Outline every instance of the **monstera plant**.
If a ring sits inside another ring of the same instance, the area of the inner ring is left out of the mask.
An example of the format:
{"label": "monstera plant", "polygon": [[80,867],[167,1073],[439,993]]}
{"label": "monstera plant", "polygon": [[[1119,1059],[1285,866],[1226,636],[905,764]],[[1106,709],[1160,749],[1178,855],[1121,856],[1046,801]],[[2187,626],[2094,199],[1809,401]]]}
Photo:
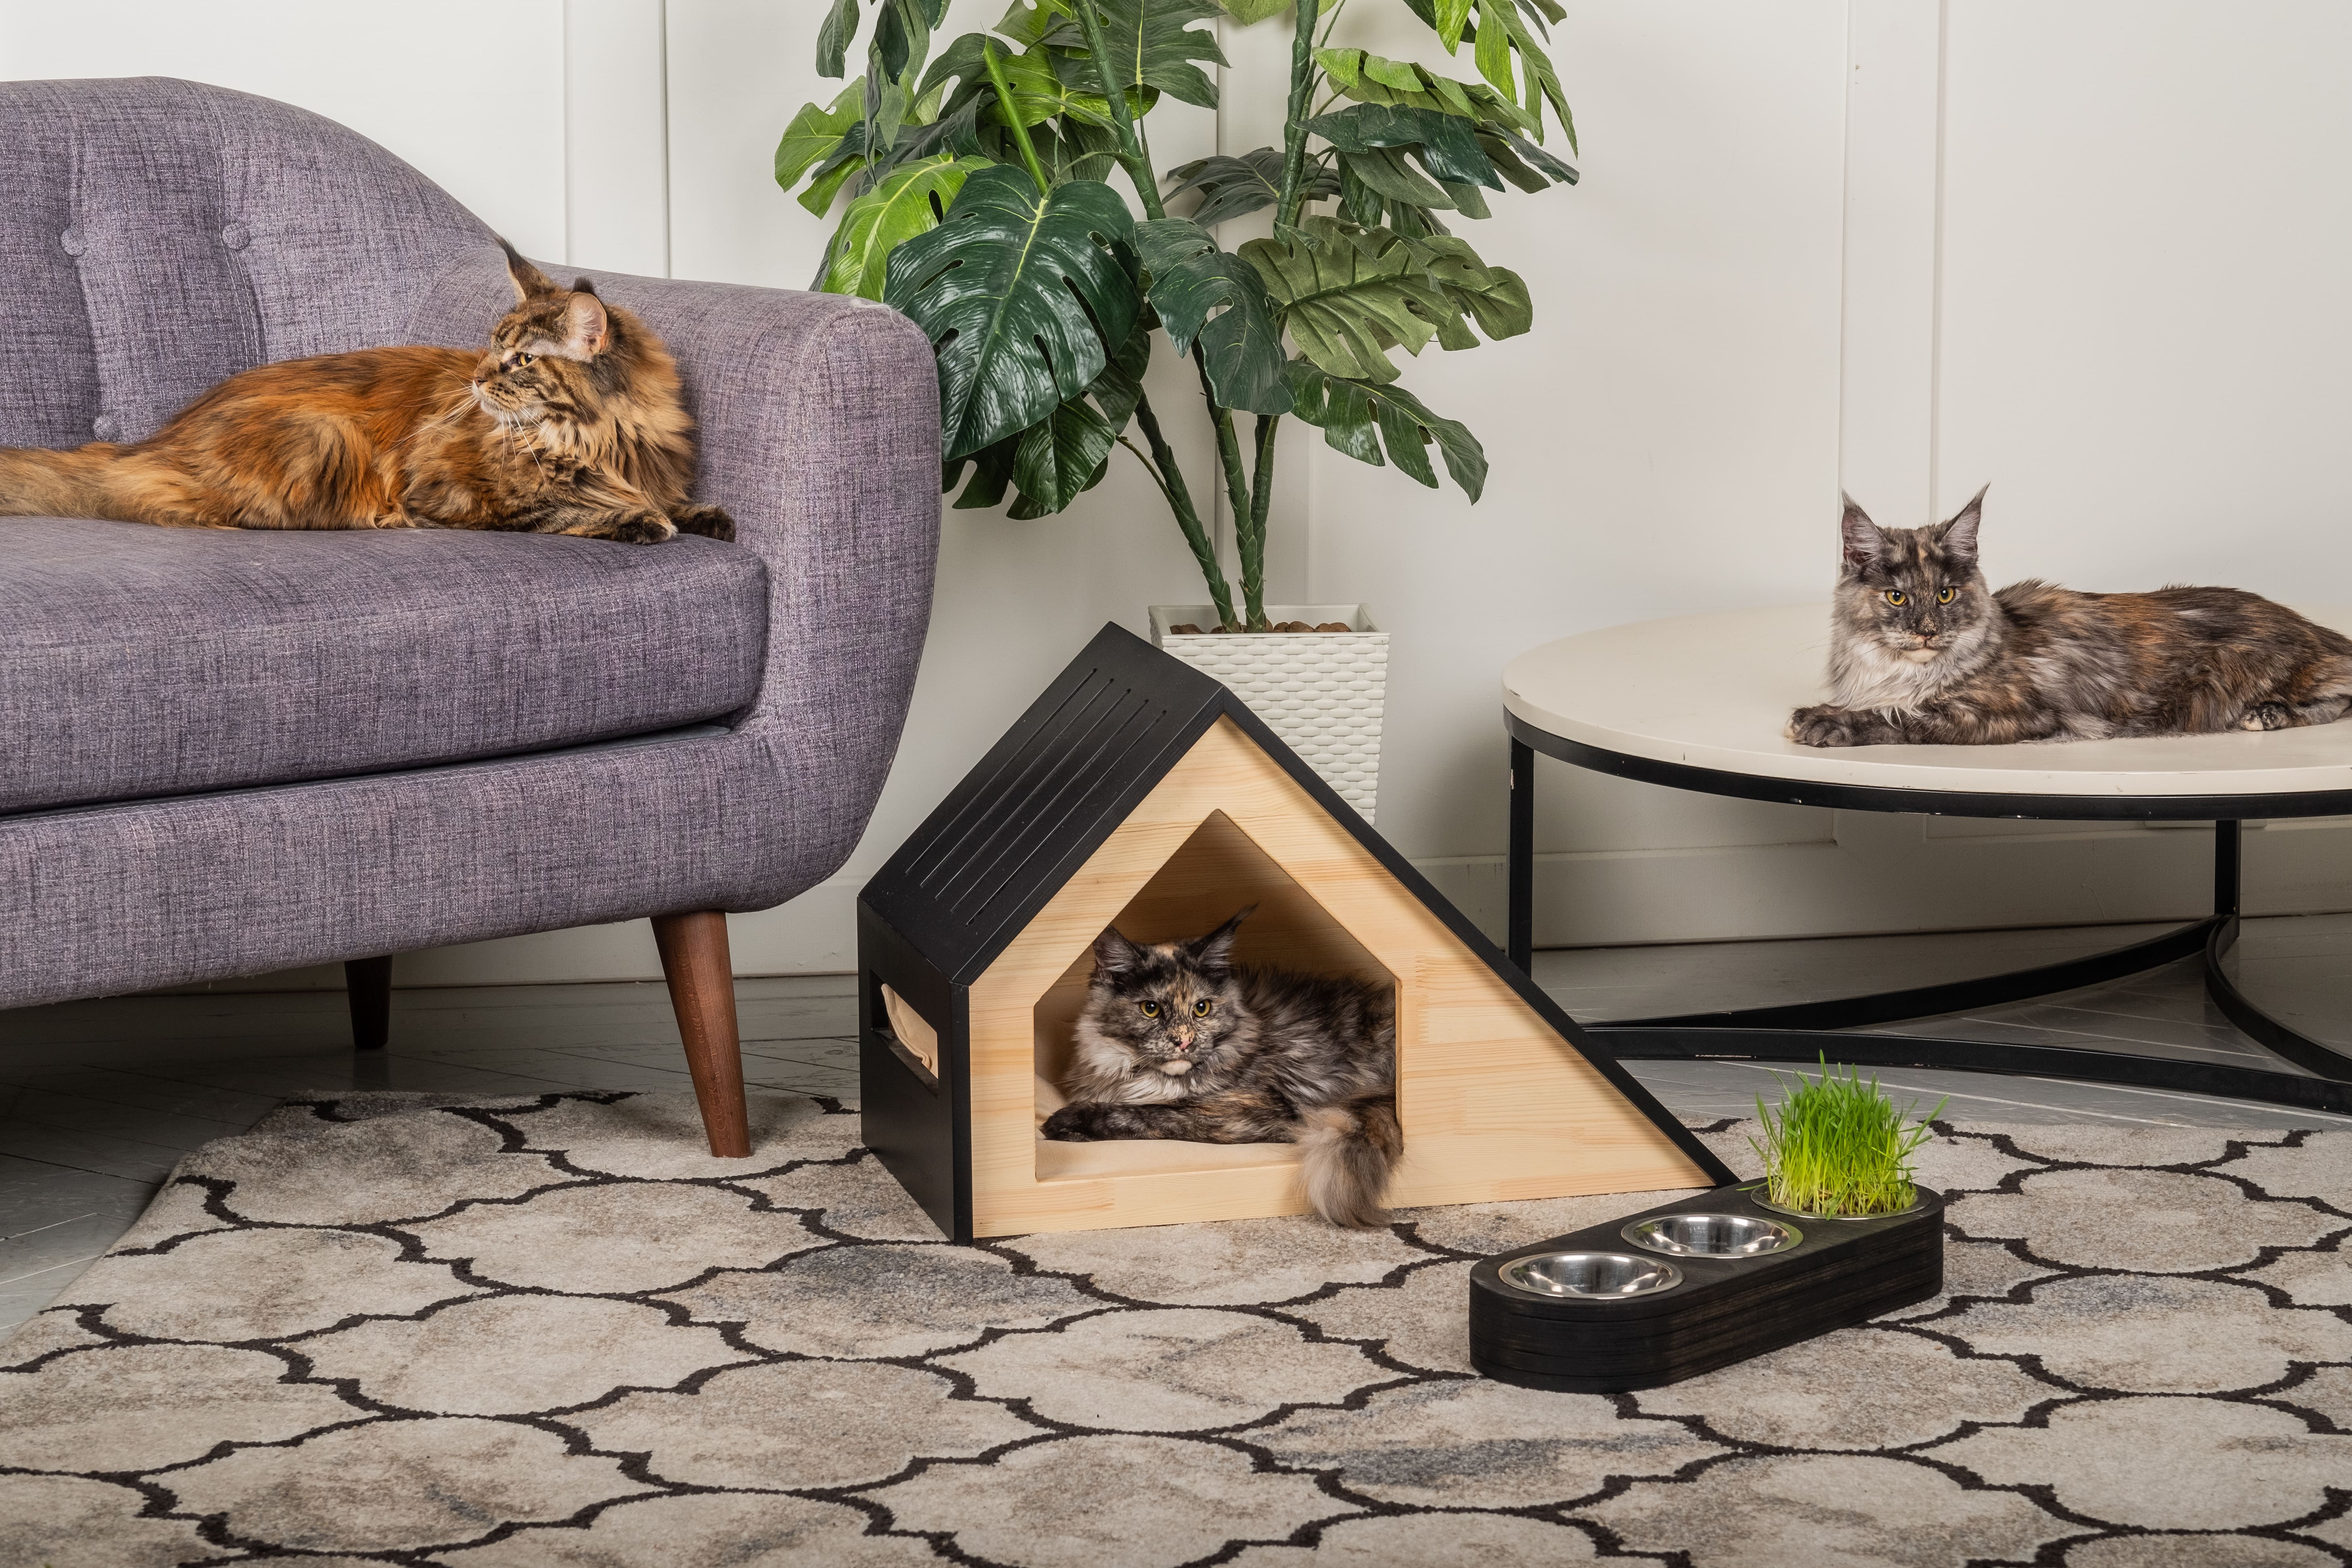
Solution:
{"label": "monstera plant", "polygon": [[[1202,66],[1224,61],[1211,24],[1222,12],[1245,25],[1276,16],[1284,0],[1019,0],[988,33],[969,33],[931,52],[949,0],[829,0],[816,37],[819,70],[840,79],[863,31],[866,69],[828,106],[804,105],[779,142],[775,177],[821,218],[846,195],[816,288],[884,300],[927,331],[939,356],[945,488],[961,509],[1011,504],[1015,519],[1060,513],[1100,480],[1121,446],[1150,472],[1194,553],[1225,630],[1267,630],[1262,567],[1277,437],[1286,416],[1319,428],[1330,447],[1436,488],[1435,459],[1475,502],[1488,467],[1476,437],[1401,386],[1393,351],[1457,350],[1528,331],[1533,309],[1523,279],[1481,258],[1447,223],[1488,216],[1487,193],[1574,183],[1577,172],[1545,148],[1547,109],[1573,153],[1573,121],[1542,41],[1564,12],[1555,0],[1353,0],[1404,6],[1430,26],[1448,56],[1469,45],[1476,80],[1331,45],[1331,25],[1349,1],[1297,0],[1285,145],[1154,170],[1144,122],[1167,98],[1213,109],[1218,89]],[[1194,361],[1234,526],[1244,598],[1238,612],[1200,508],[1142,384],[1161,333],[1169,351]],[[1270,207],[1273,236],[1223,249],[1216,226]],[[1122,167],[1141,201],[1140,219],[1108,176]]]}

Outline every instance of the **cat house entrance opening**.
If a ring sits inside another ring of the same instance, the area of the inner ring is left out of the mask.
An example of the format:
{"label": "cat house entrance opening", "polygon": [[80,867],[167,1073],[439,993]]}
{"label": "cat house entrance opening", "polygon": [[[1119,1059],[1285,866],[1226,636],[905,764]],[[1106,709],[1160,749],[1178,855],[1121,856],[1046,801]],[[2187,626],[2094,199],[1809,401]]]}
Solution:
{"label": "cat house entrance opening", "polygon": [[[1395,994],[1395,977],[1327,910],[1223,812],[1211,814],[1111,922],[1129,941],[1143,944],[1193,939],[1211,931],[1244,906],[1257,906],[1240,931],[1233,953],[1235,964],[1314,974],[1354,976]],[[1297,1165],[1300,1152],[1295,1144],[1261,1142],[1225,1144],[1156,1140],[1051,1142],[1039,1136],[1035,1149],[1038,1181],[1087,1179],[1107,1175]],[[1062,1087],[1071,1064],[1076,1027],[1087,1000],[1095,959],[1090,947],[1081,950],[1034,1007],[1035,1124],[1039,1126],[1066,1101]]]}

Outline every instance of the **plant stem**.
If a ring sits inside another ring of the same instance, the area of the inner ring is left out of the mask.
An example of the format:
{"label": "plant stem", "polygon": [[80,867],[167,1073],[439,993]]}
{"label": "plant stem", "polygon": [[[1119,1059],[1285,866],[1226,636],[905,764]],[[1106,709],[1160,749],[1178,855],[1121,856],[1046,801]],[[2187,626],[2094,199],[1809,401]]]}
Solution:
{"label": "plant stem", "polygon": [[1240,442],[1232,412],[1216,402],[1196,344],[1193,356],[1213,423],[1235,529],[1237,551],[1241,559],[1246,628],[1261,632],[1270,627],[1263,605],[1263,538],[1252,538],[1250,486],[1244,468]]}
{"label": "plant stem", "polygon": [[1152,449],[1163,491],[1207,584],[1221,624],[1230,629],[1241,629],[1234,612],[1230,588],[1216,557],[1214,548],[1192,502],[1180,468],[1147,397],[1138,401],[1135,416]]}
{"label": "plant stem", "polygon": [[1286,121],[1283,180],[1276,216],[1277,229],[1295,226],[1302,202],[1307,136],[1304,122],[1309,117],[1315,68],[1313,58],[1315,25],[1318,12],[1318,0],[1297,0],[1291,81]]}
{"label": "plant stem", "polygon": [[[1095,0],[1075,0],[1074,7],[1087,42],[1088,51],[1108,100],[1120,151],[1119,155],[1142,202],[1148,219],[1158,220],[1166,216],[1150,163],[1138,135],[1124,87],[1114,76],[1112,65],[1105,47]],[[1314,0],[1302,0],[1303,5],[1311,5]]]}
{"label": "plant stem", "polygon": [[1050,184],[1015,104],[1013,95],[996,56],[992,42],[983,38],[983,62],[998,100],[1001,110],[1024,162],[1042,196],[1049,191]]}
{"label": "plant stem", "polygon": [[1272,495],[1276,442],[1280,416],[1261,416],[1256,420],[1253,489],[1250,507],[1250,531],[1253,537],[1262,576],[1264,543]]}

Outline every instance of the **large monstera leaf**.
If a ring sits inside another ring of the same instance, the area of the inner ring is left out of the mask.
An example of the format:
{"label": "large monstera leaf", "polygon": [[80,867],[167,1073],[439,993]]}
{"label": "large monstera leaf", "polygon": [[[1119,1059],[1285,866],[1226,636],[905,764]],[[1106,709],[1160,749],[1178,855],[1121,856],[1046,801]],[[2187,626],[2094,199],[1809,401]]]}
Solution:
{"label": "large monstera leaf", "polygon": [[886,284],[887,258],[898,245],[936,226],[969,176],[993,166],[985,161],[947,155],[900,165],[848,206],[828,251],[825,267],[818,280],[819,291],[882,299]]}
{"label": "large monstera leaf", "polygon": [[828,108],[808,103],[798,111],[781,139],[774,157],[773,173],[779,186],[788,192],[806,171],[831,156],[849,130],[858,123],[863,89],[862,79],[840,94]]}
{"label": "large monstera leaf", "polygon": [[[1154,88],[1182,101],[1213,110],[1218,105],[1216,86],[1193,61],[1227,64],[1213,34],[1193,25],[1216,19],[1222,8],[1211,0],[1090,0],[1097,7],[1114,79],[1129,89]],[[1046,41],[1057,47],[1084,49],[1087,43],[1083,30],[1075,19],[1055,30]]]}
{"label": "large monstera leaf", "polygon": [[1178,217],[1144,222],[1137,226],[1137,248],[1150,279],[1147,297],[1180,354],[1195,349],[1219,405],[1268,415],[1288,413],[1292,400],[1282,378],[1286,356],[1262,279],[1247,261],[1219,247],[1212,236],[1193,219]]}
{"label": "large monstera leaf", "polygon": [[1328,374],[1370,382],[1391,382],[1399,374],[1386,352],[1399,345],[1416,354],[1437,331],[1437,321],[1454,311],[1411,250],[1394,235],[1381,229],[1363,230],[1318,216],[1307,218],[1295,240],[1252,240],[1240,254],[1256,267],[1286,327],[1307,357]]}
{"label": "large monstera leaf", "polygon": [[1044,420],[979,452],[942,464],[942,492],[952,493],[961,485],[955,510],[992,509],[1004,503],[1009,490],[1013,493],[1008,517],[1020,521],[1059,512],[1105,476],[1110,447],[1130,421],[1143,396],[1142,379],[1149,366],[1156,321],[1149,308],[1139,311],[1127,340],[1081,398],[1067,400]]}
{"label": "large monstera leaf", "polygon": [[[1328,375],[1307,361],[1292,361],[1287,371],[1297,418],[1324,429],[1328,447],[1376,467],[1392,464],[1423,485],[1434,489],[1438,484],[1426,447],[1434,443],[1450,475],[1474,504],[1481,497],[1488,466],[1482,446],[1463,424],[1435,415],[1414,395],[1400,387]],[[1384,462],[1381,447],[1384,439],[1388,454]]]}
{"label": "large monstera leaf", "polygon": [[1473,321],[1489,340],[1517,336],[1532,329],[1532,300],[1524,279],[1511,269],[1486,265],[1465,240],[1449,236],[1403,239],[1402,245],[1417,261],[1449,308],[1434,321],[1441,347],[1450,351],[1476,347],[1479,340],[1467,324]]}
{"label": "large monstera leaf", "polygon": [[940,383],[943,454],[949,460],[969,456],[1042,420],[1060,404],[1083,393],[1106,366],[1106,343],[1125,343],[1139,305],[1135,281],[1112,248],[1130,242],[1134,221],[1119,194],[1099,182],[1072,181],[1041,195],[1025,170],[999,164],[969,176],[943,224],[898,245],[889,257],[885,300],[922,327],[935,345]]}
{"label": "large monstera leaf", "polygon": [[1475,122],[1442,110],[1398,104],[1359,103],[1343,110],[1305,121],[1306,129],[1324,138],[1344,154],[1364,154],[1379,150],[1410,150],[1436,180],[1451,184],[1481,184],[1500,191],[1504,184],[1477,142]]}

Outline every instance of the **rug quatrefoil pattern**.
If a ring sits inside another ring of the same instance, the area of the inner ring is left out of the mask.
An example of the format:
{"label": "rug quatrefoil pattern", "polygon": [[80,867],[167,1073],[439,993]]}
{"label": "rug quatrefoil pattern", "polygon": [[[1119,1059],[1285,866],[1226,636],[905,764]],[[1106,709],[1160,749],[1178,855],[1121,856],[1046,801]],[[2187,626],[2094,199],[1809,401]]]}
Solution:
{"label": "rug quatrefoil pattern", "polygon": [[[688,1098],[583,1094],[489,1101],[380,1094],[298,1103],[191,1156],[123,1243],[0,1350],[0,1563],[87,1568],[273,1561],[481,1568],[883,1568],[944,1562],[1024,1568],[1572,1563],[1624,1558],[1681,1565],[1996,1563],[2236,1568],[2352,1560],[2352,1133],[1948,1126],[1923,1155],[1923,1175],[1950,1195],[1948,1295],[1891,1317],[1679,1385],[1617,1397],[1533,1393],[1476,1378],[1466,1367],[1465,1272],[1475,1258],[1652,1205],[1656,1194],[1410,1211],[1369,1234],[1290,1218],[947,1244],[859,1145],[856,1115],[833,1101],[760,1097],[751,1160],[709,1159]],[[1704,1130],[1736,1165],[1753,1165],[1739,1126]]]}

